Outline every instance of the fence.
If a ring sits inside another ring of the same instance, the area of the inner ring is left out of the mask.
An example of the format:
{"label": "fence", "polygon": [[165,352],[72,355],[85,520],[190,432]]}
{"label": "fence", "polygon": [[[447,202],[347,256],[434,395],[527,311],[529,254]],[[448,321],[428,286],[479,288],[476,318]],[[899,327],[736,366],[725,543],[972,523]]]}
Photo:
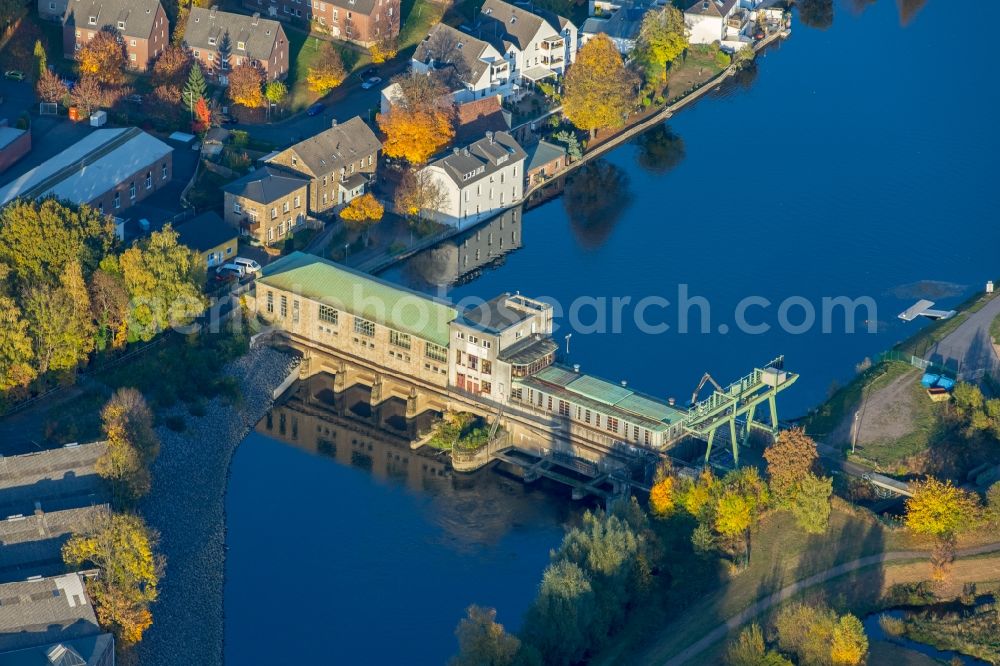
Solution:
{"label": "fence", "polygon": [[933,363],[920,357],[895,350],[891,350],[879,353],[876,357],[876,363],[893,361],[906,363],[924,371],[943,375],[953,379],[958,379],[957,375],[955,371]]}

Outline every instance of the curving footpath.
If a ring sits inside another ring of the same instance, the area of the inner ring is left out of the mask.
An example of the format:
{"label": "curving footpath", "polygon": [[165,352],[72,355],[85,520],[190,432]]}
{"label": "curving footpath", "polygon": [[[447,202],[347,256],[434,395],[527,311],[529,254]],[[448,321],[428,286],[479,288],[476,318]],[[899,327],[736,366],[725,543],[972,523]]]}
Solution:
{"label": "curving footpath", "polygon": [[[722,639],[731,631],[740,627],[756,616],[779,604],[800,592],[848,573],[881,563],[929,559],[930,553],[926,551],[896,551],[864,557],[832,567],[824,571],[795,582],[768,596],[761,599],[716,627],[699,640],[665,662],[665,666],[679,666],[689,661]],[[956,559],[991,553],[1000,551],[1000,541],[975,547],[957,550]]]}

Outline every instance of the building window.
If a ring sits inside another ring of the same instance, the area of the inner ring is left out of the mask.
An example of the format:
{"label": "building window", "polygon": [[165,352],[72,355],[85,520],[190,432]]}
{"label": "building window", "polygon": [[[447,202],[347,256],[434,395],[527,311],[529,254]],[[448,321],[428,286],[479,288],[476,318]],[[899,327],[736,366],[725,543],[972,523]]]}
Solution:
{"label": "building window", "polygon": [[490,381],[482,381],[481,386],[481,392],[488,394],[492,392],[492,387]]}
{"label": "building window", "polygon": [[547,396],[547,410],[551,412],[553,409],[553,401],[551,396]]}
{"label": "building window", "polygon": [[619,422],[617,418],[608,416],[607,419],[606,428],[608,431],[617,433],[619,428]]}
{"label": "building window", "polygon": [[407,334],[398,332],[394,330],[390,330],[390,343],[395,346],[408,350],[411,349],[411,336]]}
{"label": "building window", "polygon": [[520,402],[523,398],[523,389],[519,387],[511,389],[511,398]]}
{"label": "building window", "polygon": [[145,180],[145,188],[148,190],[152,188],[152,174],[151,172],[147,172]]}
{"label": "building window", "polygon": [[319,320],[336,325],[338,322],[338,310],[329,306],[320,304],[319,309]]}
{"label": "building window", "polygon": [[485,374],[491,374],[492,366],[491,361],[483,358],[482,363],[481,371]]}
{"label": "building window", "polygon": [[645,443],[648,447],[650,444],[650,432],[647,430],[643,429],[644,444]]}
{"label": "building window", "polygon": [[288,201],[283,202],[283,211],[284,213],[288,213],[290,209],[290,205]]}
{"label": "building window", "polygon": [[570,410],[569,403],[564,400],[560,400],[559,403],[558,410],[560,415],[568,417],[570,414]]}
{"label": "building window", "polygon": [[161,179],[163,180],[167,180],[168,176],[168,168],[167,163],[163,163],[161,169]]}
{"label": "building window", "polygon": [[272,220],[277,218],[277,209],[276,207],[272,207],[271,212],[271,218]]}
{"label": "building window", "polygon": [[136,197],[136,186],[134,181],[131,181],[130,186],[129,192],[130,198],[134,200]]}
{"label": "building window", "polygon": [[369,337],[373,337],[375,333],[375,323],[356,316],[354,318],[354,332]]}
{"label": "building window", "polygon": [[131,40],[130,41],[130,46],[135,47],[136,45],[136,41],[137,40],[133,39]]}
{"label": "building window", "polygon": [[591,420],[591,412],[588,408],[588,410],[585,410],[585,414],[584,419],[585,423],[590,424]]}
{"label": "building window", "polygon": [[425,356],[433,360],[441,362],[447,362],[447,348],[430,342],[425,342]]}
{"label": "building window", "polygon": [[237,214],[241,214],[242,212],[242,207],[239,201],[234,200],[233,207],[233,212]]}
{"label": "building window", "polygon": [[280,316],[283,318],[287,317],[287,296],[282,295],[280,299]]}
{"label": "building window", "polygon": [[297,300],[293,300],[293,314],[292,318],[294,324],[299,322],[300,308],[300,302]]}
{"label": "building window", "polygon": [[115,194],[113,200],[113,207],[116,209],[120,208],[120,192],[115,192]]}
{"label": "building window", "polygon": [[301,205],[300,197],[301,196],[297,195],[294,198],[294,207],[298,209]]}

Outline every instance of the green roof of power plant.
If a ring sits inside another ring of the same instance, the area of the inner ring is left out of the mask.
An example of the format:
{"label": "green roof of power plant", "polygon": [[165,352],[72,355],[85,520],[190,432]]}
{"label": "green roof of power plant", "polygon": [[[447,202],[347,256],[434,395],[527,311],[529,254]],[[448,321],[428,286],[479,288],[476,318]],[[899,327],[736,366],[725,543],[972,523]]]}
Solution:
{"label": "green roof of power plant", "polygon": [[299,294],[305,298],[322,302],[338,309],[396,330],[416,336],[442,346],[449,345],[449,324],[458,314],[454,308],[426,296],[377,279],[320,257],[300,252],[294,252],[264,267],[256,282],[281,290]]}

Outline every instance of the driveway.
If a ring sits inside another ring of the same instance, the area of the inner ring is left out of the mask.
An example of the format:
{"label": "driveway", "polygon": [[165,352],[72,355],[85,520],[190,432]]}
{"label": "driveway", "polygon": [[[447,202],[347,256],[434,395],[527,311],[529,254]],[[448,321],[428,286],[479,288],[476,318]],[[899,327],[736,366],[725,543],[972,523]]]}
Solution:
{"label": "driveway", "polygon": [[980,379],[985,372],[995,375],[1000,367],[1000,363],[994,350],[990,334],[991,323],[1000,315],[1000,297],[994,297],[979,311],[971,314],[961,325],[933,346],[926,356],[927,360],[956,372],[960,379]]}

